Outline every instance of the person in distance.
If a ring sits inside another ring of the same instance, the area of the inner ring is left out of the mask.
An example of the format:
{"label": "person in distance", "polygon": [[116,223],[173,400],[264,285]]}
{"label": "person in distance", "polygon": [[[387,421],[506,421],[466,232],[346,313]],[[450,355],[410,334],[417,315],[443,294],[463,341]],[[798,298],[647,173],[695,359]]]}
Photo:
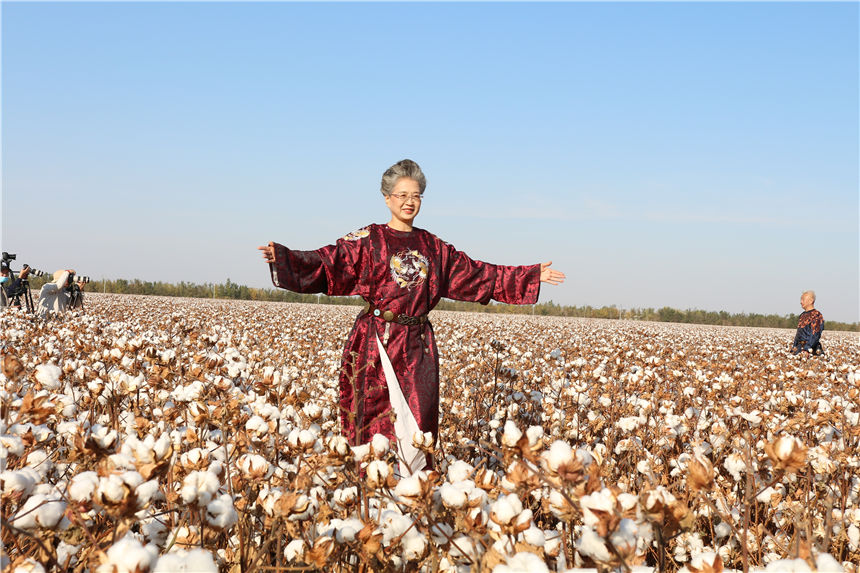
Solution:
{"label": "person in distance", "polygon": [[37,306],[37,314],[41,317],[47,317],[50,312],[57,314],[64,313],[68,310],[71,298],[68,289],[71,285],[74,279],[75,269],[60,269],[53,273],[54,281],[44,284],[40,291]]}
{"label": "person in distance", "polygon": [[800,303],[804,311],[799,318],[797,331],[791,349],[792,354],[800,354],[804,359],[811,354],[824,354],[820,339],[823,329],[824,320],[822,314],[814,308],[816,297],[814,291],[809,290],[801,294]]}
{"label": "person in distance", "polygon": [[536,304],[541,283],[560,284],[566,275],[550,267],[551,262],[520,266],[505,266],[476,261],[426,230],[413,226],[425,196],[426,178],[418,164],[406,158],[384,171],[380,189],[391,216],[387,224],[372,224],[347,234],[334,244],[311,251],[295,251],[273,241],[260,248],[275,286],[302,293],[325,293],[331,296],[359,295],[369,304],[357,317],[342,354],[339,395],[342,431],[353,446],[366,443],[378,432],[397,442],[402,476],[426,467],[430,461],[412,441],[416,432],[431,432],[434,440],[438,437],[439,397],[439,358],[428,314],[442,297],[485,304],[492,300],[512,304]]}
{"label": "person in distance", "polygon": [[5,260],[0,263],[0,306],[6,307],[12,299],[21,288],[21,283],[26,280],[30,272],[30,267],[26,265],[22,268],[17,277],[14,277],[8,264]]}

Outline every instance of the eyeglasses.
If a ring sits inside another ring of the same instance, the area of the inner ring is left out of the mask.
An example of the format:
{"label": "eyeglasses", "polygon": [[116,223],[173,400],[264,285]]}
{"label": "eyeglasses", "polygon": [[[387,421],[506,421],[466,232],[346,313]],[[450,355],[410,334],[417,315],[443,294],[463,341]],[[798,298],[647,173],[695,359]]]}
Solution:
{"label": "eyeglasses", "polygon": [[423,194],[391,194],[390,196],[398,200],[399,202],[404,203],[408,202],[413,199],[416,202],[421,202],[423,199]]}

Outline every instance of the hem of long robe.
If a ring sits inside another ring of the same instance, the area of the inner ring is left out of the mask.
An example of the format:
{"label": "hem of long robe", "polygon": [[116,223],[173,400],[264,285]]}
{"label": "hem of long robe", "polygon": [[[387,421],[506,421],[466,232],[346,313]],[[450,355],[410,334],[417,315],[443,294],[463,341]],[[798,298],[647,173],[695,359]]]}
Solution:
{"label": "hem of long robe", "polygon": [[386,351],[379,338],[378,334],[374,334],[379,351],[380,359],[388,390],[391,407],[395,414],[394,429],[400,457],[400,474],[406,476],[423,469],[426,465],[426,455],[412,444],[415,432],[421,432],[416,419],[403,394],[398,380]]}

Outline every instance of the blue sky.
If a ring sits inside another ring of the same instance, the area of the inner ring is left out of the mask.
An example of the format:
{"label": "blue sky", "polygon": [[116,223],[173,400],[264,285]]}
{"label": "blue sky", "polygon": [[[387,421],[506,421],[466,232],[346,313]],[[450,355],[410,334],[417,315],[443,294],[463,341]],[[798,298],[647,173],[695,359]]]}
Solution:
{"label": "blue sky", "polygon": [[256,247],[272,239],[297,249],[314,249],[371,222],[386,222],[389,216],[378,190],[381,172],[404,156],[420,162],[429,181],[418,223],[476,258],[509,265],[550,260],[569,277],[564,285],[544,288],[540,299],[575,305],[685,308],[786,314],[799,311],[799,292],[813,287],[826,319],[860,321],[860,232],[858,228],[858,3],[210,3],[2,3],[2,8],[2,249],[44,270],[70,266],[93,277],[248,284],[271,286]]}

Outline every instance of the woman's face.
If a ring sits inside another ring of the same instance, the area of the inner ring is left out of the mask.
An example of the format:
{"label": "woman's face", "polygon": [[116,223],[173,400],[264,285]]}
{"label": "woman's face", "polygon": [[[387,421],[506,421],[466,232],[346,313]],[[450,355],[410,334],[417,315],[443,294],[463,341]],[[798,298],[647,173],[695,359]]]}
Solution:
{"label": "woman's face", "polygon": [[392,214],[392,220],[407,226],[411,227],[414,219],[420,210],[421,204],[421,194],[419,186],[415,180],[408,178],[400,178],[394,186],[390,194],[385,197],[385,201]]}

